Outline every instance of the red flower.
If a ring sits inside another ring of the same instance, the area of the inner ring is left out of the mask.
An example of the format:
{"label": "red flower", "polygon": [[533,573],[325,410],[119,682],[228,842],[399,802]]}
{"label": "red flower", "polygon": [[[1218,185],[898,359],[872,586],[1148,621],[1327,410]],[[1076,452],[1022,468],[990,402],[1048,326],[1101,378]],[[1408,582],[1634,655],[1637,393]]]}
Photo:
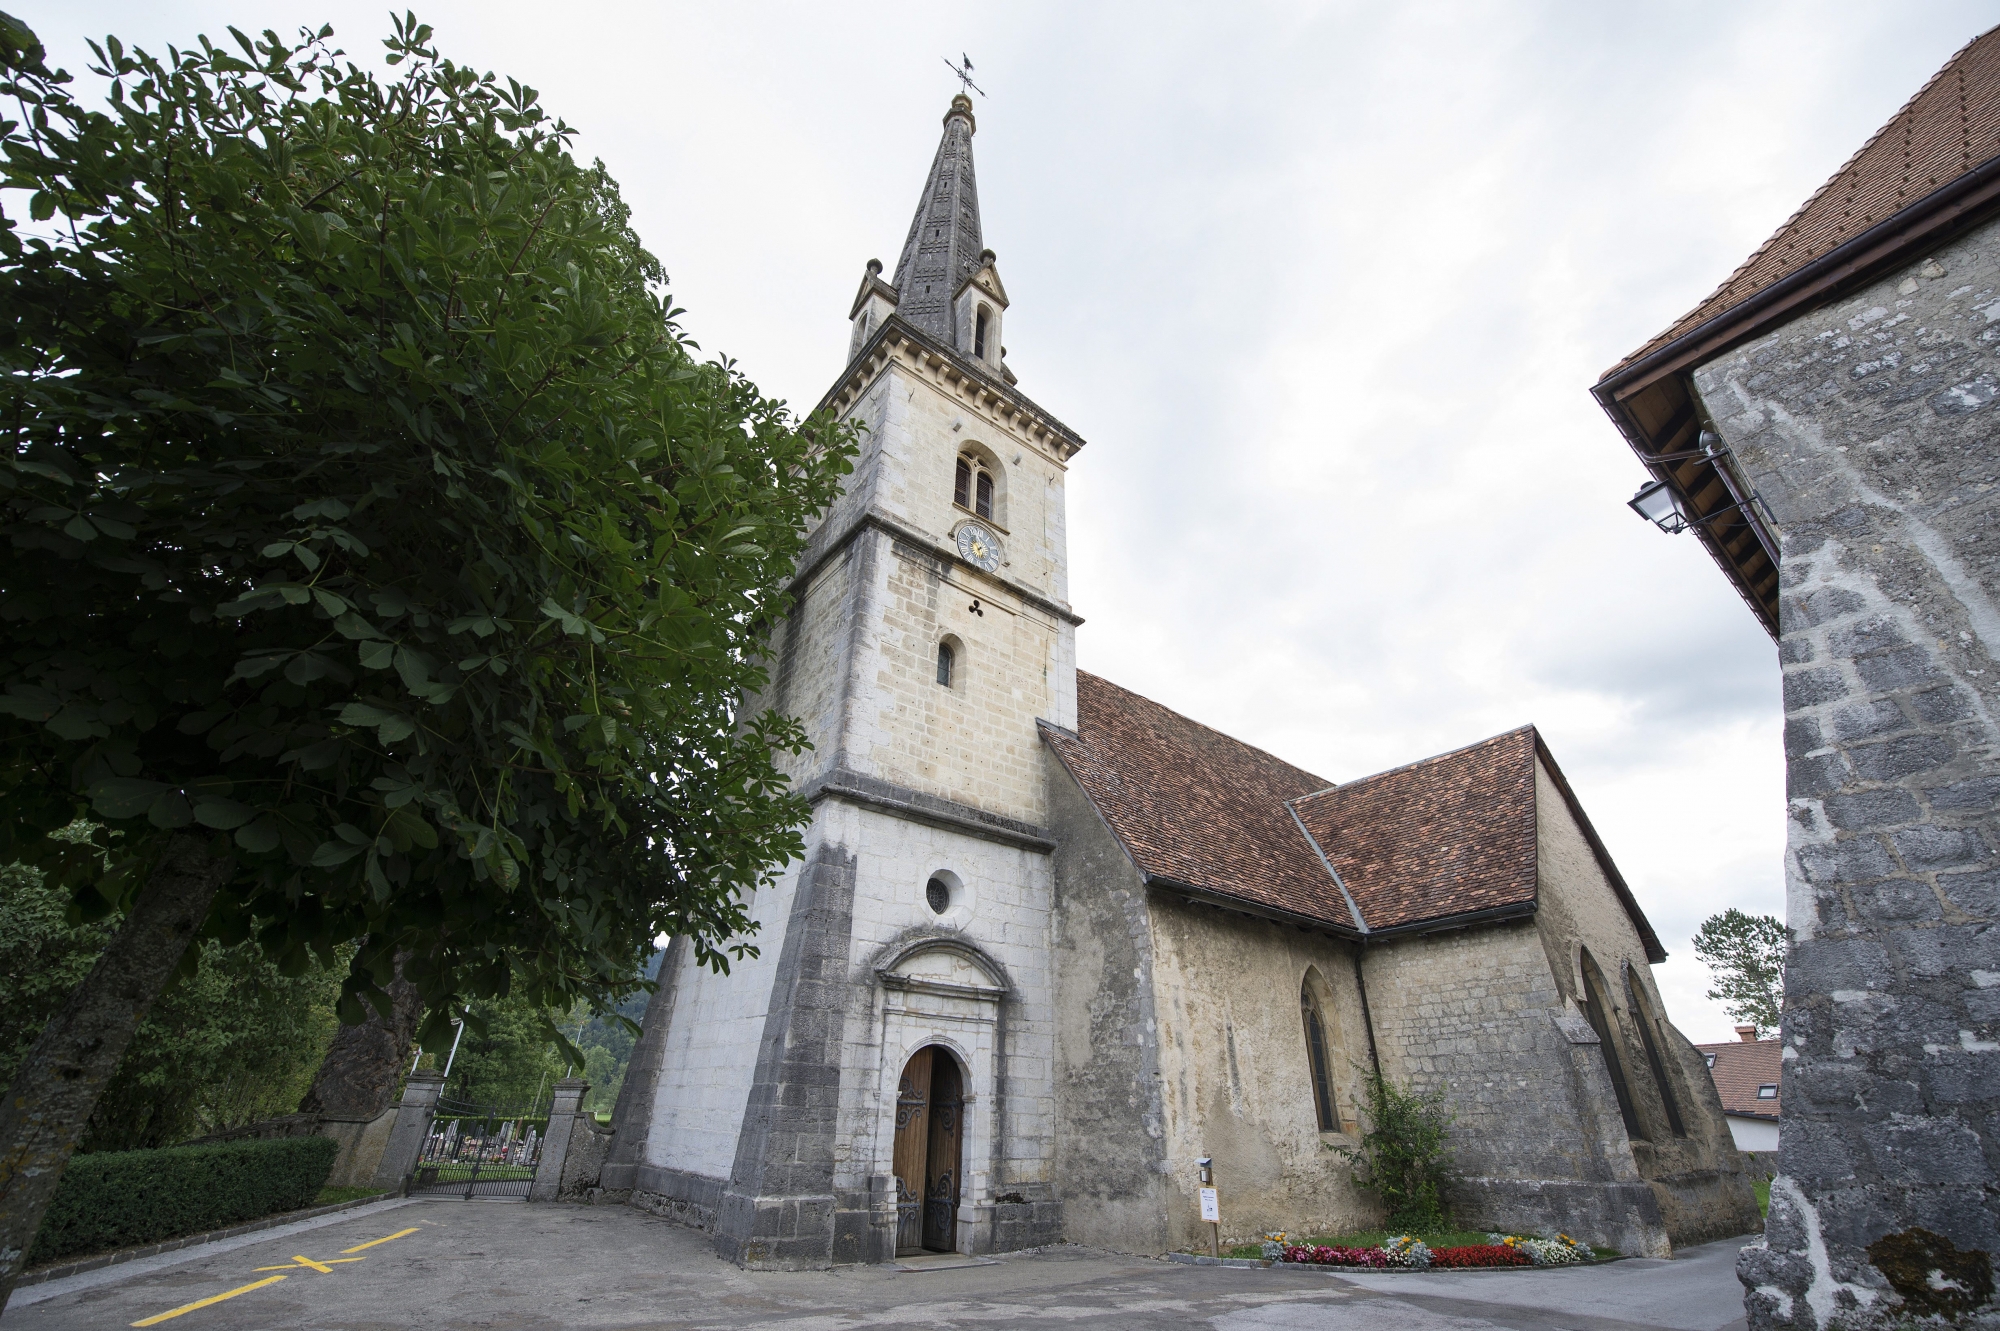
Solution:
{"label": "red flower", "polygon": [[1285,1246],[1282,1259],[1288,1262],[1338,1266],[1353,1266],[1379,1268],[1387,1266],[1387,1256],[1378,1248],[1363,1249],[1332,1247],[1322,1245],[1308,1246]]}
{"label": "red flower", "polygon": [[1528,1255],[1505,1245],[1484,1244],[1432,1249],[1432,1264],[1433,1268],[1458,1268],[1532,1266],[1532,1260]]}

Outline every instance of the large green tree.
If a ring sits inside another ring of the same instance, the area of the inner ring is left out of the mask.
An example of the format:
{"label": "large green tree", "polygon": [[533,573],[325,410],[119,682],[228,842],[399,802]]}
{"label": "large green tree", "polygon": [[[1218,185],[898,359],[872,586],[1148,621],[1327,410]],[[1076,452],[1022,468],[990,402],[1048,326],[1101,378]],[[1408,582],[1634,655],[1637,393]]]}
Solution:
{"label": "large green tree", "polygon": [[[116,1074],[98,1100],[79,1150],[118,1150],[162,1146],[290,1111],[316,1068],[338,1023],[333,1010],[339,991],[340,971],[315,965],[299,976],[283,975],[251,941],[229,948],[211,939],[200,946],[192,972],[178,979],[149,1007]],[[9,1080],[48,1021],[63,1005],[115,932],[116,920],[72,922],[69,895],[26,865],[0,865],[0,1083]]]}
{"label": "large green tree", "polygon": [[1703,921],[1693,940],[1695,955],[1709,967],[1713,986],[1706,996],[1721,1003],[1737,1022],[1754,1025],[1761,1036],[1772,1037],[1779,1032],[1783,1002],[1787,939],[1785,924],[1773,915],[1752,916],[1733,907]]}
{"label": "large green tree", "polygon": [[[764,683],[759,648],[811,519],[837,492],[852,442],[826,421],[800,422],[726,364],[701,363],[604,169],[579,163],[531,89],[453,65],[411,17],[387,40],[388,81],[339,56],[329,30],[148,54],[108,39],[94,50],[109,104],[84,106],[17,20],[0,20],[6,207],[0,238],[0,429],[0,780],[0,860],[26,860],[69,889],[80,917],[125,912],[103,956],[23,1061],[0,1109],[0,1299],[65,1161],[144,1010],[199,937],[256,942],[288,974],[361,938],[339,1002],[348,1023],[383,1005],[398,955],[429,1014],[426,1045],[469,999],[518,995],[551,1012],[627,996],[657,935],[682,934],[711,966],[748,947],[747,894],[801,849],[806,812],[773,759],[805,742],[789,719],[740,710]],[[85,812],[121,836],[90,847],[47,837]]]}

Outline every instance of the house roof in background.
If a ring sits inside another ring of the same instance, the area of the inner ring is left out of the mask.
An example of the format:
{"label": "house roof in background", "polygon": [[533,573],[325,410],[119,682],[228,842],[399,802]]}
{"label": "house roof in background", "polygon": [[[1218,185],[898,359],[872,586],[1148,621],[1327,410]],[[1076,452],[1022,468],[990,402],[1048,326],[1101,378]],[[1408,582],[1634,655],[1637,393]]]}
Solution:
{"label": "house roof in background", "polygon": [[1713,1054],[1710,1072],[1726,1113],[1775,1120],[1780,1116],[1778,1098],[1760,1099],[1756,1093],[1763,1084],[1776,1087],[1781,1083],[1782,1045],[1778,1039],[1695,1045],[1696,1049],[1706,1057]]}

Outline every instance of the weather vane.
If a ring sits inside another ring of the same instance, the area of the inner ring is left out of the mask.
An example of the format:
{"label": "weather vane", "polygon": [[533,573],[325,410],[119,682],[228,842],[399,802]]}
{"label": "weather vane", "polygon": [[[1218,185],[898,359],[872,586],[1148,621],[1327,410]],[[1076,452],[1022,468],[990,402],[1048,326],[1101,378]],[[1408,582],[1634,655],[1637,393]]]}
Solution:
{"label": "weather vane", "polygon": [[962,53],[960,64],[955,64],[948,59],[941,57],[954,74],[961,82],[965,90],[979,92],[983,97],[984,91],[972,80],[971,73],[974,67],[968,56]]}

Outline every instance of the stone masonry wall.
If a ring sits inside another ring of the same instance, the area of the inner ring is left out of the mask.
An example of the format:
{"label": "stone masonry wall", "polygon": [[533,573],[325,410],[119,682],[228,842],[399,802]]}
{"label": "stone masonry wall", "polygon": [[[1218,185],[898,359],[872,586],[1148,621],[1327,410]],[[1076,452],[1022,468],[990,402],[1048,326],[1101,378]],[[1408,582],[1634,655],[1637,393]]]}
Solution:
{"label": "stone masonry wall", "polygon": [[1053,859],[1054,1128],[1052,1177],[1071,1241],[1128,1252],[1158,1253],[1168,1246],[1165,1138],[1144,887],[1140,874],[1066,770],[1051,758],[1049,765],[1051,832],[1058,844]]}
{"label": "stone masonry wall", "polygon": [[[1265,1231],[1325,1236],[1371,1228],[1382,1219],[1379,1201],[1353,1183],[1354,1164],[1335,1149],[1358,1146],[1359,1107],[1369,1056],[1351,944],[1289,926],[1185,902],[1157,890],[1149,898],[1154,1005],[1165,1135],[1167,1241],[1173,1247],[1206,1245],[1209,1228],[1199,1220],[1197,1160],[1212,1156],[1222,1210],[1221,1240],[1226,1244],[1254,1242]],[[1311,972],[1328,1041],[1336,1109],[1347,1131],[1319,1130],[1300,996]]]}
{"label": "stone masonry wall", "polygon": [[[1545,764],[1537,763],[1537,931],[1567,1009],[1582,1021],[1582,958],[1586,952],[1602,973],[1607,987],[1607,1017],[1640,1125],[1640,1136],[1628,1140],[1633,1162],[1654,1193],[1671,1243],[1684,1246],[1760,1230],[1762,1219],[1712,1081],[1698,1052],[1668,1020],[1637,925],[1621,901]],[[1624,1124],[1614,1104],[1598,1105],[1598,1132],[1624,1139]],[[1663,1077],[1656,1077],[1640,1028],[1649,1028]],[[1634,1004],[1627,985],[1638,988],[1641,1002]]]}
{"label": "stone masonry wall", "polygon": [[1992,1255],[2000,1251],[2000,781],[2000,608],[1993,597],[2000,570],[2000,228],[1990,224],[1848,299],[1813,312],[1696,372],[1698,397],[1771,512],[1782,549],[1781,623],[1789,781],[1788,922],[1792,935],[1784,1029],[1782,1172],[1774,1183],[1766,1245],[1748,1250],[1740,1264],[1753,1328],[1897,1326],[1926,1313],[1994,1326]]}
{"label": "stone masonry wall", "polygon": [[1397,1082],[1427,1089],[1443,1087],[1457,1117],[1451,1138],[1462,1183],[1450,1200],[1460,1223],[1515,1230],[1559,1231],[1628,1253],[1663,1257],[1670,1251],[1660,1206],[1635,1165],[1595,1036],[1579,1018],[1566,1014],[1533,920],[1371,944],[1363,955],[1367,990],[1384,1075]]}

